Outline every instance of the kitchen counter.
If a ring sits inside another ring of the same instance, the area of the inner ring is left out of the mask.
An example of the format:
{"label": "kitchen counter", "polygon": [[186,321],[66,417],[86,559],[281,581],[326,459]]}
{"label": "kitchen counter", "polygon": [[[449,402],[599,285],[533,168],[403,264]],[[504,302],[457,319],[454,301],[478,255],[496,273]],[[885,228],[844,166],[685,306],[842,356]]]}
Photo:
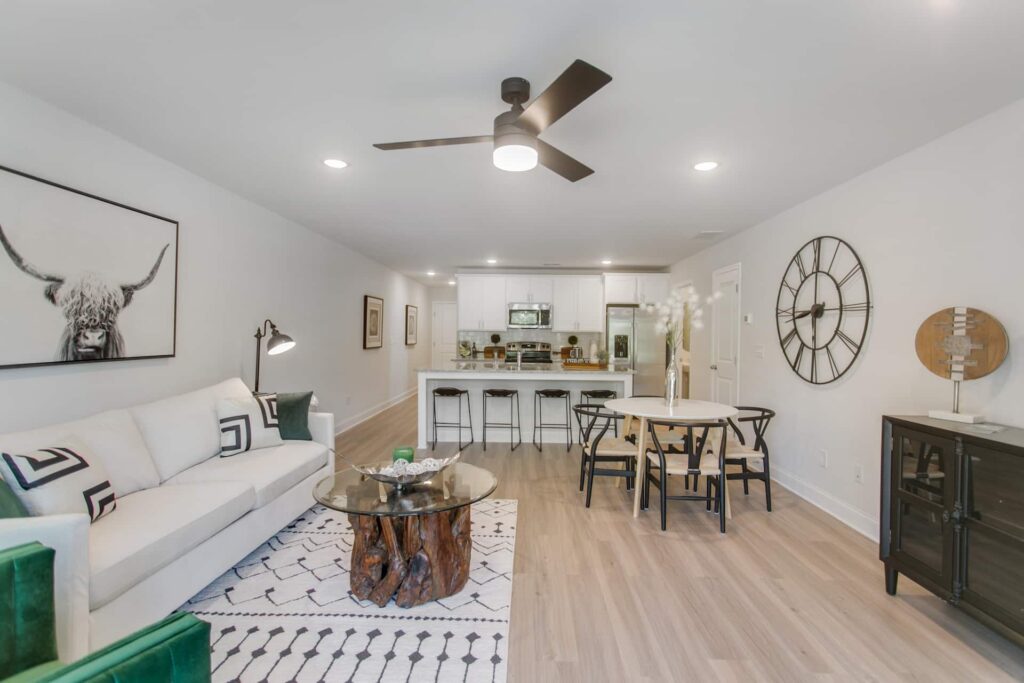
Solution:
{"label": "kitchen counter", "polygon": [[[535,392],[542,389],[558,388],[570,391],[570,406],[583,402],[580,392],[590,389],[610,389],[619,397],[630,397],[633,392],[633,369],[584,370],[566,369],[559,363],[524,363],[521,370],[514,364],[490,361],[468,360],[445,363],[446,367],[418,369],[418,447],[427,449],[433,437],[434,388],[453,387],[468,390],[474,439],[479,443],[482,439],[483,393],[484,389],[517,389],[519,396],[519,408],[516,421],[521,422],[523,446],[532,448]],[[460,410],[455,398],[437,398],[437,422],[457,422]],[[488,419],[492,422],[509,422],[509,399],[488,398]],[[544,399],[544,422],[564,420],[565,406],[563,399]],[[538,429],[537,439],[545,444],[565,444],[565,431]],[[488,441],[509,443],[511,430],[505,427],[488,429]],[[453,428],[438,428],[438,443],[458,443],[458,430]],[[570,413],[574,445],[578,432],[575,415]],[[462,418],[464,426],[469,420],[465,405],[466,398],[462,398]],[[469,440],[468,429],[463,436],[464,442]]]}

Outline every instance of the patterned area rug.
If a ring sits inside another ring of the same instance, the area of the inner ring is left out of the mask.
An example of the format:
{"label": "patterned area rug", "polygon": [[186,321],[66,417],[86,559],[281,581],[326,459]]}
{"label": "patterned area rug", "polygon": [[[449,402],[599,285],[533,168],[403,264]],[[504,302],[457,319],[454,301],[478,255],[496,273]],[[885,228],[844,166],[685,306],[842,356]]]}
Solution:
{"label": "patterned area rug", "polygon": [[349,593],[349,562],[353,533],[345,515],[316,505],[180,608],[211,622],[213,680],[243,682],[306,681],[408,681],[505,682],[511,596],[517,501],[495,499],[472,505],[472,553],[470,578],[464,590],[455,596],[405,610],[392,603],[383,608],[357,599]]}

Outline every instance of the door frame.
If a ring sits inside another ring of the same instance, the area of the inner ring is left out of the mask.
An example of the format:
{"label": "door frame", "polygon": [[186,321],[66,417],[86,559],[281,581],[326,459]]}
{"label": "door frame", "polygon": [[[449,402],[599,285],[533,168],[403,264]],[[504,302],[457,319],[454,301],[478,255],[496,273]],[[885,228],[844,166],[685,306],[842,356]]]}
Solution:
{"label": "door frame", "polygon": [[450,305],[455,307],[456,319],[455,329],[456,335],[455,347],[458,348],[458,301],[432,301],[431,306],[431,365],[436,366],[435,357],[436,349],[440,341],[440,331],[442,326],[438,324],[438,305]]}
{"label": "door frame", "polygon": [[[742,307],[742,262],[737,262],[714,270],[711,275],[712,297],[714,292],[716,276],[732,271],[736,272],[737,297],[736,324],[736,357],[735,361],[736,369],[735,385],[736,389],[736,400],[735,405],[741,405],[740,393],[741,383],[741,359]],[[709,368],[716,363],[715,357],[717,346],[717,322],[719,314],[717,306],[711,305],[712,320],[711,331],[711,348]],[[711,388],[711,401],[720,402],[717,393],[717,383],[712,375]]]}

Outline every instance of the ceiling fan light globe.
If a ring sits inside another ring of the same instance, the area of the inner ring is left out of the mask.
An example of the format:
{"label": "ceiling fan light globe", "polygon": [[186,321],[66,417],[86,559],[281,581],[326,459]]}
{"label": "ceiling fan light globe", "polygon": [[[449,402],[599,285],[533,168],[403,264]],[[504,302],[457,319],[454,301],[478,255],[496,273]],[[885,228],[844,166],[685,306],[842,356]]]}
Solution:
{"label": "ceiling fan light globe", "polygon": [[495,148],[493,154],[493,163],[499,169],[512,172],[519,172],[533,170],[538,164],[538,153],[534,147],[518,144],[506,144]]}

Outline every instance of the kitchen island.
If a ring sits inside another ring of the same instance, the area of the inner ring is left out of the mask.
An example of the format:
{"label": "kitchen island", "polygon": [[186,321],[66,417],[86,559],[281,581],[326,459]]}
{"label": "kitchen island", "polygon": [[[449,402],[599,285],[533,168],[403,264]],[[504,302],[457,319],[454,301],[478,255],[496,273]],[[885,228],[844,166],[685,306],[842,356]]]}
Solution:
{"label": "kitchen island", "polygon": [[[422,369],[418,371],[418,448],[428,448],[432,440],[433,404],[432,390],[439,387],[453,387],[469,391],[474,439],[479,443],[482,439],[483,409],[483,390],[488,389],[518,389],[523,445],[530,444],[533,434],[534,391],[541,389],[568,389],[571,393],[571,406],[581,402],[581,390],[608,389],[615,391],[618,397],[632,396],[634,371],[629,369],[585,370],[566,369],[559,363],[523,363],[521,367],[513,363],[475,360],[453,362],[442,368]],[[457,422],[459,409],[455,398],[438,398],[438,422]],[[488,399],[488,417],[491,422],[509,422],[509,400]],[[545,422],[560,422],[564,417],[564,403],[549,398],[544,405]],[[538,440],[545,444],[565,444],[565,430],[546,429],[538,433]],[[488,443],[510,443],[510,430],[506,427],[488,429]],[[438,443],[458,443],[458,429],[438,427]],[[570,414],[575,444],[577,431],[575,414]],[[463,425],[468,424],[463,397]],[[468,430],[463,433],[463,442],[470,440]]]}

